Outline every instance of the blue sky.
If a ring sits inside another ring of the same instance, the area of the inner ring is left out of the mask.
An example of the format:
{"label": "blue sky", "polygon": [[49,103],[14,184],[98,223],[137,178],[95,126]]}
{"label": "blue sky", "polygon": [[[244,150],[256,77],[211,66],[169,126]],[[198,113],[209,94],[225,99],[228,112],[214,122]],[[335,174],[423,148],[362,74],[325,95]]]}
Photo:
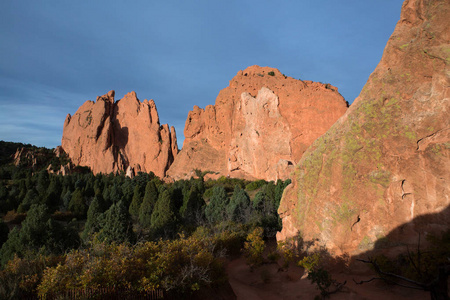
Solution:
{"label": "blue sky", "polygon": [[382,56],[383,49],[399,18],[402,0],[363,0],[283,1],[263,0],[247,1],[243,0],[215,1],[211,0],[181,1],[29,1],[1,0],[0,6],[0,140],[28,143],[51,148],[60,145],[64,120],[68,113],[73,114],[85,102],[114,89],[118,100],[129,91],[136,91],[140,100],[155,99],[161,122],[175,126],[181,148],[184,125],[188,112],[195,105],[202,107],[214,103],[217,95],[240,70],[252,65],[270,66],[279,69],[282,73],[298,79],[328,82],[338,87],[341,94],[352,104]]}

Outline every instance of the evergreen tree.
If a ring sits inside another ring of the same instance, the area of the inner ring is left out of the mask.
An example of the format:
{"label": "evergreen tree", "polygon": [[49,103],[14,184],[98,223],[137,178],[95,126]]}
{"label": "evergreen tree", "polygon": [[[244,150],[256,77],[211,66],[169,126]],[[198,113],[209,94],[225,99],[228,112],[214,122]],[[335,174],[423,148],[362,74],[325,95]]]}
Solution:
{"label": "evergreen tree", "polygon": [[121,188],[120,188],[119,184],[115,183],[110,190],[110,193],[109,198],[112,202],[113,203],[117,203],[122,200],[123,195],[122,192]]}
{"label": "evergreen tree", "polygon": [[83,195],[80,189],[77,188],[73,193],[72,196],[71,200],[69,204],[68,209],[74,214],[79,217],[84,218],[86,214],[87,208]]}
{"label": "evergreen tree", "polygon": [[42,250],[47,253],[52,253],[59,254],[66,250],[79,245],[79,241],[78,234],[71,228],[58,224],[50,219],[50,215],[47,208],[44,204],[33,204],[28,212],[26,219],[22,223],[21,229],[14,228],[8,235],[8,239],[3,245],[0,251],[2,266],[16,254],[21,256],[27,251],[35,251]]}
{"label": "evergreen tree", "polygon": [[125,206],[129,207],[132,201],[132,197],[134,196],[134,191],[135,185],[133,181],[128,177],[125,177],[125,181],[122,184],[120,188],[121,188],[122,196],[121,200],[124,202]]}
{"label": "evergreen tree", "polygon": [[117,202],[119,203],[114,203],[104,214],[103,225],[98,237],[100,241],[122,243],[127,242],[134,243],[136,238],[133,229],[131,219],[126,206],[122,201]]}
{"label": "evergreen tree", "polygon": [[69,204],[72,198],[72,193],[69,187],[64,195],[63,194],[62,201],[63,209],[66,210],[68,210]]}
{"label": "evergreen tree", "polygon": [[285,180],[287,181],[278,180],[276,185],[275,192],[275,204],[278,209],[278,207],[279,205],[281,200],[284,189],[291,183],[291,180],[289,179]]}
{"label": "evergreen tree", "polygon": [[47,237],[44,245],[48,252],[58,254],[64,253],[66,250],[75,248],[80,246],[80,238],[78,233],[76,229],[72,227],[72,224],[62,225],[50,218],[47,222],[46,226],[47,232]]}
{"label": "evergreen tree", "polygon": [[0,260],[1,266],[5,266],[8,261],[14,257],[14,255],[21,255],[23,252],[25,245],[22,244],[19,236],[20,232],[19,228],[18,227],[14,227],[9,233],[6,242],[4,242],[1,249],[0,250]]}
{"label": "evergreen tree", "polygon": [[20,231],[21,242],[29,248],[32,249],[39,249],[45,242],[47,238],[47,229],[45,225],[50,218],[50,215],[47,208],[44,204],[38,204],[40,205],[33,204],[30,209],[25,220],[23,221],[21,230]]}
{"label": "evergreen tree", "polygon": [[220,185],[213,188],[213,194],[208,204],[205,209],[205,215],[207,219],[210,223],[217,223],[226,220],[226,214],[227,216],[226,208],[228,204],[228,200],[225,188]]}
{"label": "evergreen tree", "polygon": [[132,217],[138,217],[139,215],[139,210],[143,201],[139,185],[136,185],[134,189],[133,196],[131,203],[129,207],[129,212]]}
{"label": "evergreen tree", "polygon": [[37,176],[36,189],[40,197],[43,198],[45,197],[50,181],[49,179],[49,175],[47,171],[48,170],[43,170],[39,172]]}
{"label": "evergreen tree", "polygon": [[94,195],[96,196],[101,195],[103,190],[103,186],[100,178],[96,177],[94,184],[94,188],[93,186],[94,191]]}
{"label": "evergreen tree", "polygon": [[[109,185],[107,184],[105,184],[102,193],[102,197],[109,208],[113,203],[110,196],[111,192],[111,189]],[[104,177],[107,178],[109,177]]]}
{"label": "evergreen tree", "polygon": [[61,185],[59,181],[57,176],[52,176],[50,182],[46,195],[44,199],[44,202],[51,211],[53,211],[57,209],[60,205],[60,197],[62,190]]}
{"label": "evergreen tree", "polygon": [[194,182],[188,191],[184,193],[183,201],[183,205],[180,209],[180,214],[185,224],[193,225],[197,225],[197,223],[203,214],[203,208],[205,204],[202,196],[204,191],[203,182]]}
{"label": "evergreen tree", "polygon": [[158,190],[156,186],[154,181],[153,180],[148,182],[145,189],[145,193],[139,211],[139,223],[144,227],[149,228],[151,225],[151,217],[153,210],[158,198]]}
{"label": "evergreen tree", "polygon": [[189,188],[189,182],[184,180],[178,180],[180,181],[175,181],[170,187],[169,192],[170,190],[170,198],[172,198],[174,211],[178,218],[179,212],[181,208],[183,205],[183,190],[184,190],[186,186],[188,190]]}
{"label": "evergreen tree", "polygon": [[275,200],[273,198],[269,197],[267,192],[270,192],[270,187],[267,185],[261,189],[255,196],[253,200],[253,207],[254,209],[259,215],[264,216],[276,213],[277,208],[275,204]]}
{"label": "evergreen tree", "polygon": [[153,179],[153,177],[152,177],[147,173],[142,172],[138,172],[138,173],[133,179],[136,183],[136,184],[140,186],[141,191],[144,190],[147,183],[149,181]]}
{"label": "evergreen tree", "polygon": [[151,216],[151,228],[152,232],[155,237],[171,237],[175,233],[177,218],[176,218],[174,202],[168,190],[165,190],[158,198],[155,207]]}
{"label": "evergreen tree", "polygon": [[267,189],[268,185],[256,194],[253,203],[254,212],[253,213],[254,217],[253,221],[254,221],[256,225],[263,228],[266,236],[273,236],[277,231],[281,230],[277,208],[275,201],[267,195],[266,191],[271,189]]}
{"label": "evergreen tree", "polygon": [[229,203],[227,207],[228,218],[235,222],[245,223],[249,221],[251,216],[250,207],[251,209],[250,203],[250,199],[247,193],[239,185],[235,185],[234,191]]}
{"label": "evergreen tree", "polygon": [[102,217],[103,212],[106,210],[106,206],[100,194],[99,196],[95,196],[89,207],[87,214],[87,220],[84,229],[82,233],[82,237],[85,241],[88,237],[94,233],[99,231],[101,227]]}
{"label": "evergreen tree", "polygon": [[26,195],[27,191],[25,180],[24,181],[23,179],[19,181],[18,186],[19,191],[18,198],[20,200],[24,199],[25,195]]}
{"label": "evergreen tree", "polygon": [[24,213],[28,211],[33,204],[39,204],[39,196],[37,192],[33,187],[32,189],[28,190],[25,197],[22,202],[19,206],[17,210],[20,213]]}

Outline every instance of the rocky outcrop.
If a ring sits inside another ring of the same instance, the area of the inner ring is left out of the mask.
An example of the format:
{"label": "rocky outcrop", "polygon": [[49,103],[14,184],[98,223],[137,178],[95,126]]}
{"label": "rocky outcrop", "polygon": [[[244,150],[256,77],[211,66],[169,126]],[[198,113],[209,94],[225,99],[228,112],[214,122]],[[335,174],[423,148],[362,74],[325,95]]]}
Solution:
{"label": "rocky outcrop", "polygon": [[174,159],[178,151],[175,129],[166,125],[160,125],[157,110],[153,100],[140,102],[134,92],[129,93],[118,101],[114,102],[114,90],[99,98],[95,101],[86,101],[73,116],[69,114],[66,118],[64,125],[62,141],[62,147],[75,165],[88,166],[95,173],[107,173],[119,171],[134,170],[134,172],[154,172],[157,176],[164,177],[166,171]]}
{"label": "rocky outcrop", "polygon": [[27,164],[32,166],[30,167],[34,167],[37,163],[37,160],[36,153],[32,151],[25,147],[19,147],[21,148],[17,148],[16,152],[14,155],[14,165],[17,166]]}
{"label": "rocky outcrop", "polygon": [[[386,247],[407,243],[417,242],[419,233],[447,230],[450,224],[449,206],[450,202],[450,102],[450,2],[442,0],[406,0],[403,5],[400,19],[384,51],[382,59],[357,98],[343,117],[324,135],[313,143],[304,155],[296,169],[292,184],[285,190],[279,210],[283,223],[283,231],[276,236],[279,240],[292,236],[299,231],[305,240],[317,240],[335,255],[345,252],[354,255],[373,248],[375,241],[385,239],[383,243]],[[416,216],[430,215],[426,223]],[[395,235],[389,234],[395,228],[400,228]]]}
{"label": "rocky outcrop", "polygon": [[194,170],[210,171],[220,175],[250,179],[259,178],[270,180],[285,179],[291,171],[309,145],[318,137],[327,131],[330,127],[347,109],[347,104],[336,88],[328,84],[297,80],[281,74],[277,69],[266,67],[252,66],[238,73],[230,82],[229,86],[220,92],[214,105],[209,105],[204,109],[194,106],[193,111],[189,112],[184,131],[185,138],[183,148],[169,170],[168,175],[176,179],[189,178],[194,175]]}
{"label": "rocky outcrop", "polygon": [[31,168],[35,170],[47,165],[49,160],[51,160],[53,153],[49,150],[44,148],[40,148],[29,145],[31,146],[18,147],[14,155],[13,154],[14,165],[23,167],[27,168]]}

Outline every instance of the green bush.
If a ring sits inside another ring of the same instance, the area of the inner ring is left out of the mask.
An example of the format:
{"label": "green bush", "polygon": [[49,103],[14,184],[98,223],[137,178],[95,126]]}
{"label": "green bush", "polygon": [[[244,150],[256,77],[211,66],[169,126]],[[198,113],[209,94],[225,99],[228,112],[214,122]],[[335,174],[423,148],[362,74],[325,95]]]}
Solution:
{"label": "green bush", "polygon": [[264,180],[256,180],[258,181],[254,181],[246,185],[245,188],[248,191],[252,191],[257,189],[263,186],[268,183]]}

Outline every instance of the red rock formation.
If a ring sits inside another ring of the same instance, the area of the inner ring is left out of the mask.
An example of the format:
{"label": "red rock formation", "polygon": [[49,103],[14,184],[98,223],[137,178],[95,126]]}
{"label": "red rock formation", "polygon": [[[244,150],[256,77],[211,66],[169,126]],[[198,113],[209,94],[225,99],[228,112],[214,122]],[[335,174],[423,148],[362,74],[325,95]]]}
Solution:
{"label": "red rock formation", "polygon": [[[285,190],[279,210],[283,223],[283,231],[276,237],[280,240],[300,232],[305,240],[317,239],[335,254],[347,253],[356,254],[373,248],[376,241],[384,237],[386,246],[417,242],[418,232],[430,232],[449,229],[450,223],[449,207],[450,201],[450,87],[450,1],[406,0],[403,5],[400,20],[386,46],[381,61],[358,97],[343,117],[324,135],[314,142],[302,158],[296,169],[292,184]],[[394,228],[401,228],[395,234],[391,234]],[[423,223],[425,214],[429,215]]]}
{"label": "red rock formation", "polygon": [[175,131],[173,127],[169,129],[167,124],[161,126],[155,104],[153,100],[145,100],[141,103],[134,92],[129,93],[120,100],[114,103],[114,91],[110,91],[107,95],[97,97],[97,101],[86,101],[73,116],[69,114],[65,120],[62,141],[62,146],[74,164],[90,167],[94,173],[105,173],[129,170],[148,172],[153,171],[157,176],[164,177],[166,171],[172,162],[178,150]]}
{"label": "red rock formation", "polygon": [[168,175],[176,179],[192,177],[194,169],[217,172],[226,176],[246,178],[261,178],[269,180],[285,179],[308,146],[328,129],[347,109],[347,104],[336,88],[328,84],[297,80],[283,75],[277,69],[266,67],[252,66],[240,72],[230,81],[230,85],[219,93],[215,105],[209,105],[204,109],[194,106],[193,111],[189,112],[184,131],[185,139],[183,148],[169,170]]}

